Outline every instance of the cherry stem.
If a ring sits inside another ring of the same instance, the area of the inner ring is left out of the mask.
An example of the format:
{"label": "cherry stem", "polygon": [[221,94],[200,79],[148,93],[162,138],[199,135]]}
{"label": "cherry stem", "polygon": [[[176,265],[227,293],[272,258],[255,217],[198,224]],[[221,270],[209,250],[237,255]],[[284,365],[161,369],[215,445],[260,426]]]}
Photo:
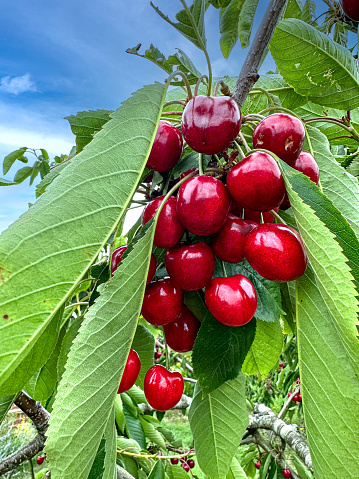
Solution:
{"label": "cherry stem", "polygon": [[173,101],[169,101],[165,103],[164,103],[163,107],[167,107],[167,106],[175,104],[179,104],[183,106],[185,106],[185,102],[181,100],[171,100]]}
{"label": "cherry stem", "polygon": [[275,210],[270,210],[270,213],[281,223],[286,225],[287,224]]}
{"label": "cherry stem", "polygon": [[178,111],[172,111],[168,112],[163,112],[162,111],[161,116],[174,116],[176,115],[181,116],[182,114],[182,112]]}
{"label": "cherry stem", "polygon": [[242,159],[242,161],[245,157],[245,155],[242,149],[238,143],[234,140],[234,142],[233,142],[239,153]]}
{"label": "cherry stem", "polygon": [[295,395],[300,393],[300,386],[298,386],[295,390],[288,398],[284,404],[281,410],[278,415],[278,419],[281,419],[285,414],[288,408],[292,402],[292,399]]}
{"label": "cherry stem", "polygon": [[260,212],[260,224],[263,224],[264,222],[263,214],[264,213]]}
{"label": "cherry stem", "polygon": [[207,85],[208,83],[208,79],[207,75],[204,75],[200,76],[195,86],[193,95],[194,97],[197,96],[198,90],[201,82],[205,79],[207,80]]}
{"label": "cherry stem", "polygon": [[271,106],[273,107],[269,107],[259,112],[258,114],[261,115],[268,112],[273,111],[282,111],[287,113],[291,115],[296,117],[301,120],[301,118],[292,111],[286,108],[285,108],[278,106]]}
{"label": "cherry stem", "polygon": [[265,117],[264,115],[256,114],[249,114],[251,115],[244,116],[242,121],[242,125],[243,124],[249,121],[262,121]]}
{"label": "cherry stem", "polygon": [[[227,89],[229,90],[228,86],[224,83],[222,79],[221,79],[216,82],[213,94],[214,97],[216,97],[218,93],[219,86],[221,85],[222,89]],[[231,91],[228,91],[228,95],[225,96],[229,96],[230,92]]]}
{"label": "cherry stem", "polygon": [[198,157],[199,163],[199,176],[202,176],[204,174],[203,169],[203,154],[201,153],[200,152]]}
{"label": "cherry stem", "polygon": [[142,454],[131,453],[125,450],[121,450],[117,449],[117,451],[121,454],[127,455],[133,457],[139,457],[147,459],[152,458],[156,458],[162,460],[170,459],[175,458],[181,458],[190,456],[194,456],[197,454],[194,452],[188,452],[183,454],[179,454],[168,456],[161,455],[157,454],[148,455]]}
{"label": "cherry stem", "polygon": [[359,142],[359,135],[357,131],[351,126],[346,125],[340,120],[335,118],[327,117],[316,117],[318,118],[307,119],[309,120],[304,120],[304,123],[307,124],[315,122],[326,122],[335,124],[339,126],[347,131],[351,133],[353,139]]}
{"label": "cherry stem", "polygon": [[224,278],[225,277],[227,277],[227,274],[225,266],[223,261],[221,261],[221,265]]}
{"label": "cherry stem", "polygon": [[247,152],[250,151],[250,148],[242,132],[240,131],[238,135],[240,138],[243,144],[246,149]]}
{"label": "cherry stem", "polygon": [[184,81],[187,91],[189,101],[192,97],[192,94],[191,87],[188,80],[186,76],[182,71],[178,70],[175,70],[177,71],[171,73],[168,77],[166,81],[169,86],[171,82],[177,75],[181,76]]}
{"label": "cherry stem", "polygon": [[275,107],[275,104],[272,98],[268,92],[264,89],[257,87],[253,88],[252,89],[249,93],[249,95],[256,92],[257,91],[262,93],[266,95],[272,107]]}

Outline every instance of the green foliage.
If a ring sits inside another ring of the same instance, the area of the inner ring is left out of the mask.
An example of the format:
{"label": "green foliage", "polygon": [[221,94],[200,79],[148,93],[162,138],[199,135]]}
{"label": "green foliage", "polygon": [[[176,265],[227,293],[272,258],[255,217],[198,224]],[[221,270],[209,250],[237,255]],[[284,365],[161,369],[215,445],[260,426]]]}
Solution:
{"label": "green foliage", "polygon": [[14,402],[17,396],[17,394],[13,395],[0,397],[0,426],[4,418]]}
{"label": "green foliage", "polygon": [[140,358],[141,362],[141,368],[139,376],[136,382],[137,385],[143,388],[143,383],[145,375],[148,370],[154,364],[154,360],[155,340],[153,336],[149,330],[142,325],[138,325],[131,347],[137,352]]}
{"label": "green foliage", "polygon": [[75,115],[71,115],[65,118],[69,121],[72,131],[76,137],[76,150],[78,154],[85,147],[89,143],[90,143],[96,133],[101,130],[104,125],[109,121],[113,112],[106,110],[97,110],[95,111],[87,111],[79,112]]}
{"label": "green foliage", "polygon": [[327,106],[347,110],[359,107],[359,76],[355,62],[350,52],[333,41],[315,28],[300,20],[289,19],[279,22],[270,44],[270,49],[279,70],[285,81],[294,87],[295,91],[301,95],[306,96],[312,101]]}
{"label": "green foliage", "polygon": [[220,31],[221,35],[220,42],[220,46],[224,57],[227,58],[235,45],[238,39],[239,23],[239,16],[243,5],[245,0],[231,0],[227,7],[221,12],[220,17]]}
{"label": "green foliage", "polygon": [[238,32],[241,43],[242,48],[246,48],[249,46],[253,23],[259,0],[245,0],[239,15],[238,28]]}
{"label": "green foliage", "polygon": [[25,163],[29,160],[25,157],[24,156],[25,151],[26,153],[27,147],[23,147],[19,149],[12,152],[5,157],[3,161],[3,174],[5,175],[9,170],[16,160],[19,160]]}

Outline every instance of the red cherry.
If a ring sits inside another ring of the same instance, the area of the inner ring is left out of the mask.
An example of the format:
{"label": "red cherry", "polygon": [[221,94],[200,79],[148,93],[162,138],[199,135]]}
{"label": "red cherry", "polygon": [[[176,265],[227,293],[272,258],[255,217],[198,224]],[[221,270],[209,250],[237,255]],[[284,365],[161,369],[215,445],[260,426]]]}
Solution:
{"label": "red cherry", "polygon": [[298,400],[298,394],[296,394],[292,397],[292,401],[294,402],[297,402]]}
{"label": "red cherry", "polygon": [[309,177],[311,181],[318,185],[319,177],[319,167],[314,157],[310,153],[306,151],[302,151],[299,156],[291,166],[298,171],[302,172],[305,175]]}
{"label": "red cherry", "polygon": [[300,234],[292,228],[286,225],[265,223],[258,226],[249,233],[246,239],[246,244],[245,248],[246,258],[253,268],[263,277],[272,281],[283,282],[295,280],[305,273],[307,262],[307,257]]}
{"label": "red cherry", "polygon": [[[179,219],[176,209],[177,201],[175,197],[169,197],[159,216],[154,237],[154,245],[158,247],[167,249],[172,247],[179,243],[184,233],[185,229]],[[154,216],[156,211],[164,199],[164,196],[160,196],[149,203],[143,211],[142,224],[144,225]]]}
{"label": "red cherry", "polygon": [[296,380],[296,383],[299,384],[300,384],[300,381],[301,383],[299,376]]}
{"label": "red cherry", "polygon": [[256,211],[267,211],[276,208],[282,202],[285,192],[284,182],[278,165],[276,161],[270,154],[263,152],[254,152],[231,168],[227,176],[227,186],[230,194],[236,201],[244,206]]}
{"label": "red cherry", "polygon": [[298,393],[296,401],[301,403],[302,401],[302,396],[303,395],[299,394]]}
{"label": "red cherry", "polygon": [[231,98],[226,96],[216,97],[210,97],[201,95],[193,98],[188,102],[183,112],[181,126],[183,137],[191,148],[197,152],[211,155],[222,151],[228,147],[238,134],[241,126],[241,116],[240,111],[235,101]]}
{"label": "red cherry", "polygon": [[357,0],[340,0],[341,5],[345,15],[355,21],[359,21],[359,1]]}
{"label": "red cherry", "polygon": [[231,204],[231,199],[226,187],[216,177],[202,176],[191,178],[185,181],[180,187],[177,198],[177,213],[182,224],[191,232],[196,235],[205,236],[215,233],[222,227],[228,215]]}
{"label": "red cherry", "polygon": [[201,324],[191,311],[185,306],[183,306],[181,312],[174,321],[164,326],[164,331],[167,344],[175,351],[180,353],[187,352],[192,350],[199,329]]}
{"label": "red cherry", "polygon": [[184,383],[182,375],[178,372],[171,372],[161,365],[154,365],[147,371],[144,381],[144,393],[149,404],[155,409],[159,411],[165,411],[170,409],[176,405],[181,398],[184,388]]}
{"label": "red cherry", "polygon": [[118,393],[122,393],[126,391],[132,387],[135,383],[138,377],[141,367],[141,362],[138,354],[134,349],[130,349],[126,364],[123,372],[120,384],[118,389]]}
{"label": "red cherry", "polygon": [[41,456],[37,456],[36,459],[37,464],[41,465],[45,460],[46,459],[46,455],[39,455]]}
{"label": "red cherry", "polygon": [[253,133],[253,147],[264,149],[271,151],[288,164],[292,164],[298,157],[301,151],[305,137],[305,131],[302,121],[296,117],[283,113],[276,113],[267,117],[258,124]]}
{"label": "red cherry", "polygon": [[215,267],[215,259],[211,249],[205,242],[201,242],[191,245],[184,245],[175,247],[168,250],[165,256],[165,265],[168,273],[174,285],[179,288],[188,291],[194,291],[204,288],[213,275]]}
{"label": "red cherry", "polygon": [[255,289],[253,285],[249,279],[242,275],[238,274],[231,277],[219,277],[212,279],[205,291],[205,301],[208,308],[211,313],[218,321],[227,326],[240,326],[244,325],[250,321],[254,315],[257,307],[257,297]]}
{"label": "red cherry", "polygon": [[211,237],[211,246],[216,257],[223,261],[231,263],[238,263],[244,260],[245,256],[244,251],[246,235],[254,228],[258,225],[256,222],[244,220],[233,215],[229,214],[224,225],[216,234]]}
{"label": "red cherry", "polygon": [[182,463],[181,466],[186,472],[189,472],[190,468],[190,466],[186,463]]}
{"label": "red cherry", "polygon": [[170,170],[178,161],[181,157],[183,144],[183,140],[180,132],[170,123],[166,121],[160,121],[158,127],[154,141],[146,166],[150,169],[161,172]]}
{"label": "red cherry", "polygon": [[283,368],[285,365],[285,363],[284,362],[280,362],[279,365],[279,367]]}
{"label": "red cherry", "polygon": [[162,352],[156,351],[154,356],[156,360],[157,359],[158,359],[162,356]]}
{"label": "red cherry", "polygon": [[164,325],[169,323],[175,319],[182,309],[183,295],[182,290],[174,286],[170,279],[163,279],[158,281],[151,283],[146,289],[143,301],[141,313],[148,322],[154,325]]}
{"label": "red cherry", "polygon": [[195,461],[193,459],[189,459],[187,462],[188,465],[192,470],[195,466]]}
{"label": "red cherry", "polygon": [[126,245],[125,245],[115,248],[112,254],[111,261],[111,275],[113,276],[114,271],[116,270],[118,266],[122,259],[122,257],[128,246]]}
{"label": "red cherry", "polygon": [[156,259],[154,255],[155,254],[151,254],[150,264],[149,266],[148,275],[147,279],[146,284],[147,285],[151,282],[155,273],[157,265],[156,263]]}
{"label": "red cherry", "polygon": [[180,177],[180,179],[183,179],[184,178],[189,174],[197,170],[195,169],[197,168],[191,168],[181,174]]}
{"label": "red cherry", "polygon": [[278,373],[279,375],[282,371],[281,367],[279,370],[278,368]]}
{"label": "red cherry", "polygon": [[171,464],[176,465],[178,464],[179,460],[178,458],[171,458]]}
{"label": "red cherry", "polygon": [[286,479],[290,479],[292,478],[292,474],[290,470],[291,469],[283,469],[282,472],[283,477]]}
{"label": "red cherry", "polygon": [[261,463],[262,462],[258,461],[254,463],[255,467],[255,468],[260,469],[261,465]]}

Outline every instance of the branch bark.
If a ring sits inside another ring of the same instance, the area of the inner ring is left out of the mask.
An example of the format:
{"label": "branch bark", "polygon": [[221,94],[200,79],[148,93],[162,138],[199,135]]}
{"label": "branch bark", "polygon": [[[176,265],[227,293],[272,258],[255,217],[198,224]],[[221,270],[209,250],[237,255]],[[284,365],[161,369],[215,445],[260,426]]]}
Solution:
{"label": "branch bark", "polygon": [[262,58],[268,46],[281,14],[286,4],[287,0],[270,0],[269,4],[251,46],[232,93],[233,98],[241,109],[250,90],[259,78],[258,70],[262,60]]}

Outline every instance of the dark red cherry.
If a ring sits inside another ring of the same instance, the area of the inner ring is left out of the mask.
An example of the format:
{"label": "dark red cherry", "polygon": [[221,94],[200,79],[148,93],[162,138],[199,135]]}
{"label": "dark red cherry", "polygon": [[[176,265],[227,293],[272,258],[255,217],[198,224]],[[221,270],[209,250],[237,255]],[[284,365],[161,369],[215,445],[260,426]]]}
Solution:
{"label": "dark red cherry", "polygon": [[216,257],[223,261],[231,263],[237,263],[244,260],[245,256],[244,251],[245,243],[245,239],[247,235],[253,228],[257,226],[257,222],[244,220],[234,215],[229,214],[223,227],[215,234],[211,238],[211,246]]}
{"label": "dark red cherry", "polygon": [[285,367],[285,363],[284,362],[280,362],[279,365],[280,369],[281,368]]}
{"label": "dark red cherry", "polygon": [[155,359],[158,359],[162,356],[162,352],[158,351],[156,351],[154,355]]}
{"label": "dark red cherry", "polygon": [[179,460],[178,458],[171,458],[171,464],[176,465],[178,464]]}
{"label": "dark red cherry", "polygon": [[305,137],[305,130],[302,121],[294,116],[283,113],[276,113],[267,117],[258,124],[253,133],[253,147],[268,150],[274,153],[285,162],[292,164],[298,157],[302,149]]}
{"label": "dark red cherry", "polygon": [[122,393],[130,389],[135,383],[138,377],[141,367],[141,362],[137,352],[131,348],[129,354],[124,370],[118,390],[118,393]]}
{"label": "dark red cherry", "polygon": [[282,472],[283,477],[286,479],[290,479],[292,478],[292,474],[290,470],[291,469],[283,469]]}
{"label": "dark red cherry", "polygon": [[118,266],[122,259],[122,257],[128,246],[126,245],[125,245],[115,248],[112,254],[111,261],[111,275],[112,277],[115,270],[116,270]]}
{"label": "dark red cherry", "polygon": [[186,180],[180,187],[177,198],[177,213],[182,224],[192,233],[199,236],[206,236],[217,232],[223,225],[228,215],[231,204],[231,198],[226,187],[216,178],[203,175]]}
{"label": "dark red cherry", "polygon": [[233,199],[244,206],[256,211],[267,211],[276,208],[282,202],[285,192],[284,182],[278,165],[276,161],[270,154],[263,152],[254,152],[231,168],[227,176],[227,185],[229,192]]}
{"label": "dark red cherry", "polygon": [[[158,247],[167,249],[172,247],[179,243],[184,233],[185,229],[179,219],[176,208],[177,202],[176,197],[169,197],[159,216],[154,237],[154,245]],[[143,211],[142,224],[144,225],[154,216],[156,211],[164,199],[164,196],[160,196],[149,203]]]}
{"label": "dark red cherry", "polygon": [[298,393],[296,401],[301,403],[302,401],[302,396],[303,395],[299,394]]}
{"label": "dark red cherry", "polygon": [[151,283],[146,289],[143,301],[141,315],[150,323],[154,325],[164,325],[169,323],[175,319],[181,311],[183,302],[183,295],[182,290],[174,286],[170,279],[161,279],[161,280]]}
{"label": "dark red cherry", "polygon": [[248,234],[245,248],[246,258],[253,268],[263,277],[272,281],[283,282],[295,280],[305,273],[307,262],[307,257],[302,240],[298,232],[292,228],[286,225],[265,223],[258,226]]}
{"label": "dark red cherry", "polygon": [[183,141],[181,134],[178,129],[169,123],[169,122],[160,120],[154,141],[146,166],[150,169],[160,172],[167,171],[171,169],[176,164],[180,158],[182,153]]}
{"label": "dark red cherry", "polygon": [[359,1],[357,0],[340,0],[341,5],[345,15],[355,21],[359,21]]}
{"label": "dark red cherry", "polygon": [[195,461],[193,459],[189,459],[187,462],[188,465],[192,470],[195,466]]}
{"label": "dark red cherry", "polygon": [[181,466],[186,472],[189,472],[190,468],[190,466],[186,463],[182,463]]}
{"label": "dark red cherry", "polygon": [[255,289],[253,285],[249,279],[242,275],[238,274],[231,277],[219,277],[212,279],[210,284],[206,287],[205,294],[205,301],[208,308],[211,313],[218,321],[227,326],[242,326],[249,322],[254,316],[257,306],[257,297]]}
{"label": "dark red cherry", "polygon": [[144,392],[147,400],[150,406],[159,411],[165,411],[170,409],[176,405],[180,401],[184,388],[184,383],[182,375],[178,372],[171,372],[161,365],[154,365],[147,371],[144,381]]}
{"label": "dark red cherry", "polygon": [[187,352],[192,350],[199,329],[201,324],[191,311],[184,305],[183,306],[181,312],[174,321],[164,326],[164,330],[166,341],[169,347],[175,351],[180,353]]}
{"label": "dark red cherry", "polygon": [[180,179],[183,179],[184,178],[191,173],[197,170],[195,169],[197,168],[190,168],[190,169],[184,172],[180,175]]}
{"label": "dark red cherry", "polygon": [[37,464],[40,465],[44,462],[46,458],[46,454],[38,456],[37,455],[36,460]]}
{"label": "dark red cherry", "polygon": [[156,271],[157,264],[156,263],[156,259],[153,253],[152,252],[151,256],[147,279],[146,284],[147,285],[151,282]]}
{"label": "dark red cherry", "polygon": [[197,152],[211,155],[222,151],[228,147],[238,134],[241,126],[241,116],[240,111],[235,101],[231,98],[227,96],[213,97],[204,96],[200,95],[192,98],[187,104],[183,112],[181,126],[183,137],[191,148]]}
{"label": "dark red cherry", "polygon": [[169,249],[165,256],[165,265],[168,273],[174,285],[179,288],[188,291],[194,291],[204,288],[213,275],[215,266],[215,259],[211,249],[204,241],[196,244],[179,246]]}
{"label": "dark red cherry", "polygon": [[309,177],[311,181],[318,185],[319,177],[319,167],[314,157],[310,153],[306,151],[302,151],[297,159],[291,166],[305,175]]}
{"label": "dark red cherry", "polygon": [[256,463],[254,464],[256,469],[260,469],[261,465],[261,462],[260,461],[256,461],[258,462],[254,462]]}

